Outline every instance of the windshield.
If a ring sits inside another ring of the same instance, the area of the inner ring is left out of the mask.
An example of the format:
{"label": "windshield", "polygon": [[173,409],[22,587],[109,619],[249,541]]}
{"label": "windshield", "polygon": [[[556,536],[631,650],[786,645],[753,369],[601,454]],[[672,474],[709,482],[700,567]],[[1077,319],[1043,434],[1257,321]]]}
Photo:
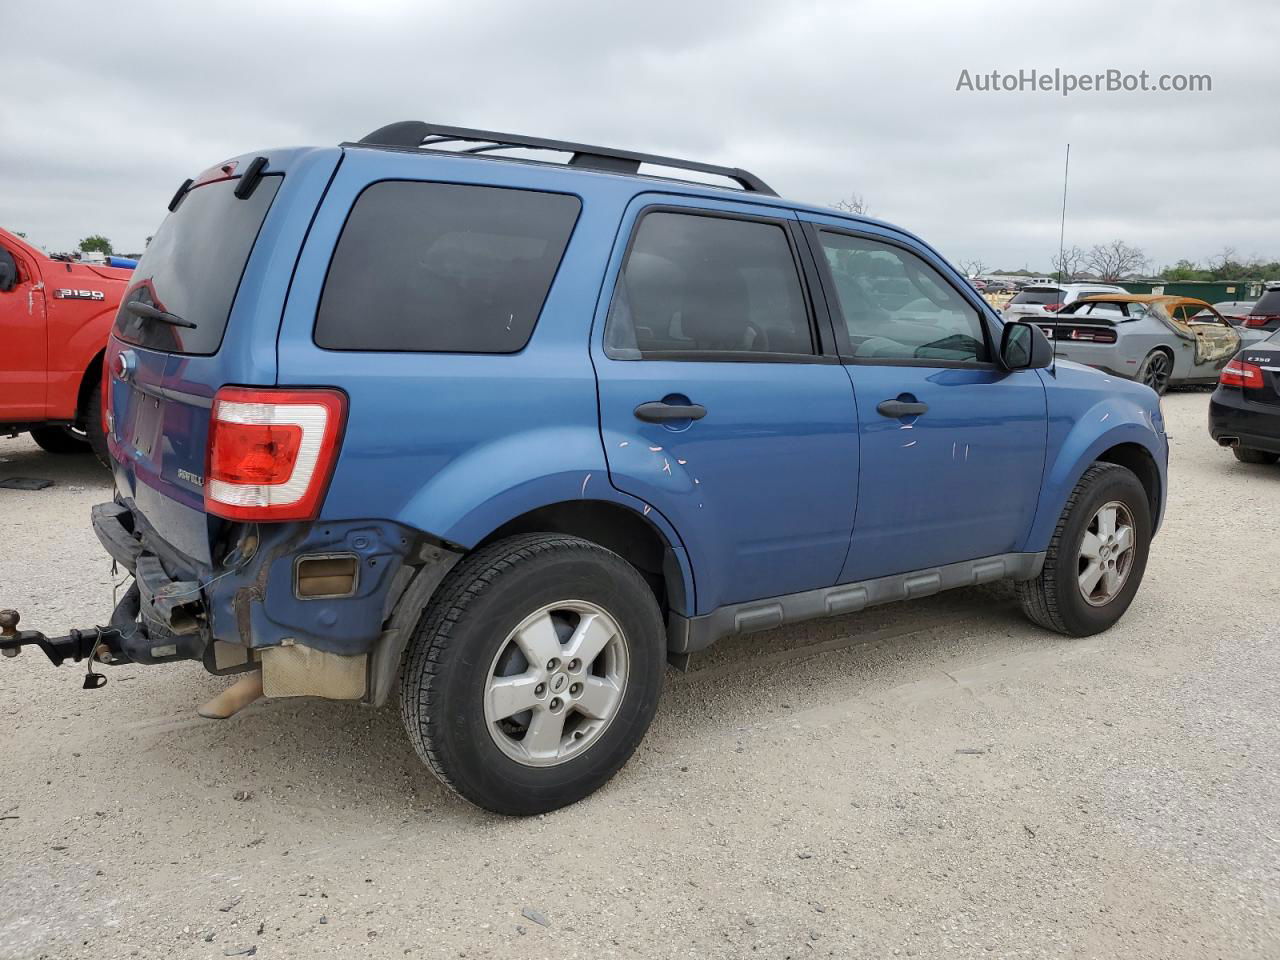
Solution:
{"label": "windshield", "polygon": [[[278,175],[267,175],[246,200],[233,196],[239,178],[220,181],[192,188],[172,213],[163,221],[135,271],[134,280],[116,317],[115,334],[122,340],[140,346],[177,353],[208,355],[218,351],[241,276],[265,217],[283,178]],[[128,308],[129,302],[140,301],[181,320],[184,326],[134,314]]]}

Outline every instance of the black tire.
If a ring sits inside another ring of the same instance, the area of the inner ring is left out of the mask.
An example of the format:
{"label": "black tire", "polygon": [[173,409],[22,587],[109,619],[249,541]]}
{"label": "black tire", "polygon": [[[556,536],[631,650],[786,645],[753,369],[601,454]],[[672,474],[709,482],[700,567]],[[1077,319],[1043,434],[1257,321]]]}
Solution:
{"label": "black tire", "polygon": [[45,451],[54,454],[63,455],[84,454],[90,452],[90,443],[85,437],[74,432],[70,427],[58,426],[49,426],[34,429],[30,431],[33,440]]}
{"label": "black tire", "polygon": [[90,386],[88,401],[85,406],[83,428],[90,448],[97,458],[105,466],[110,467],[111,463],[102,416],[102,396],[100,384],[96,382]]}
{"label": "black tire", "polygon": [[1171,381],[1174,363],[1173,357],[1165,350],[1157,348],[1151,351],[1144,359],[1138,371],[1136,379],[1150,387],[1159,395],[1163,395],[1167,390]]}
{"label": "black tire", "polygon": [[1237,460],[1244,463],[1266,465],[1275,464],[1280,461],[1280,454],[1235,445],[1232,450]]}
{"label": "black tire", "polygon": [[[530,534],[503,540],[476,551],[450,573],[425,611],[401,664],[401,716],[416,751],[444,784],[469,801],[487,810],[508,815],[530,815],[550,811],[581,800],[607,782],[628,760],[644,736],[656,710],[665,662],[665,631],[656,598],[637,570],[616,554],[588,541],[557,534]],[[586,750],[552,766],[531,766],[511,758],[496,743],[485,717],[484,698],[492,664],[514,629],[528,616],[548,605],[571,599],[603,608],[621,629],[628,660],[627,681],[612,718]]]}
{"label": "black tire", "polygon": [[[1128,608],[1141,583],[1148,557],[1152,528],[1149,502],[1143,485],[1129,469],[1115,464],[1098,462],[1089,468],[1074,487],[1055,529],[1041,573],[1037,578],[1016,583],[1016,591],[1025,615],[1040,626],[1069,636],[1084,637],[1106,630],[1119,620]],[[1099,509],[1112,501],[1119,501],[1130,511],[1135,531],[1134,554],[1125,581],[1114,597],[1100,607],[1090,604],[1082,594],[1078,581],[1081,545],[1088,526]]]}

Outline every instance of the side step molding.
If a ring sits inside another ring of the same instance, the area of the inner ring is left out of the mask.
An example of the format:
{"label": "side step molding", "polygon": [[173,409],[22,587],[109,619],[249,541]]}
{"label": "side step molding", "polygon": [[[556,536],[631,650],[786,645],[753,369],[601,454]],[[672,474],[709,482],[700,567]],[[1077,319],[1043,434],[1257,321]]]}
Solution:
{"label": "side step molding", "polygon": [[1025,580],[1039,575],[1045,558],[1045,553],[1009,553],[1000,555],[777,597],[726,605],[702,616],[688,617],[673,613],[668,616],[668,651],[673,654],[689,654],[705,649],[722,637],[761,631],[806,620],[847,615],[875,605],[927,596],[944,590],[1004,579]]}

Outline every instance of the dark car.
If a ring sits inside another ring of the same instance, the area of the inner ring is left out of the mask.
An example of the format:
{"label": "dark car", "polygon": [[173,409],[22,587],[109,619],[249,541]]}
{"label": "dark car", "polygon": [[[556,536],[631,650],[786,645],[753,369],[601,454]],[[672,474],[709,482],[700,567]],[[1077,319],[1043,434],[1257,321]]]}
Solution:
{"label": "dark car", "polygon": [[1245,327],[1270,331],[1280,330],[1280,284],[1271,284],[1253,306],[1248,315],[1244,317],[1243,323]]}
{"label": "dark car", "polygon": [[1230,447],[1239,461],[1255,464],[1274,464],[1280,461],[1280,329],[1267,339],[1245,347],[1223,368],[1218,386],[1210,399],[1209,426],[1211,437],[1221,445]]}

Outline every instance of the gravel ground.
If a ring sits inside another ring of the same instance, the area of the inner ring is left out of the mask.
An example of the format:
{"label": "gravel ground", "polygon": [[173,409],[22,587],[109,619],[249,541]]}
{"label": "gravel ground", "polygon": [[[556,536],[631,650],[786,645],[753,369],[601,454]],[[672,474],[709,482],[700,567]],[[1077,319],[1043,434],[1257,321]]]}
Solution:
{"label": "gravel ground", "polygon": [[[634,759],[608,787],[576,807],[530,820],[497,819],[452,798],[415,759],[394,710],[298,699],[259,703],[228,722],[199,721],[193,708],[225,684],[194,666],[114,668],[105,689],[83,693],[74,668],[55,670],[34,653],[0,664],[0,957],[308,957],[1196,957],[1280,957],[1280,707],[1276,698],[1280,469],[1243,466],[1207,439],[1204,392],[1165,398],[1174,447],[1168,516],[1134,607],[1113,631],[1079,642],[1044,633],[1021,619],[1007,588],[975,589],[726,643],[682,675],[669,671],[658,720]],[[88,506],[110,496],[103,474],[85,459],[46,456],[25,439],[0,442],[0,476],[50,477],[57,485],[39,492],[0,491],[0,605],[19,607],[26,626],[53,630],[105,620],[112,591],[109,565],[87,526]]]}

